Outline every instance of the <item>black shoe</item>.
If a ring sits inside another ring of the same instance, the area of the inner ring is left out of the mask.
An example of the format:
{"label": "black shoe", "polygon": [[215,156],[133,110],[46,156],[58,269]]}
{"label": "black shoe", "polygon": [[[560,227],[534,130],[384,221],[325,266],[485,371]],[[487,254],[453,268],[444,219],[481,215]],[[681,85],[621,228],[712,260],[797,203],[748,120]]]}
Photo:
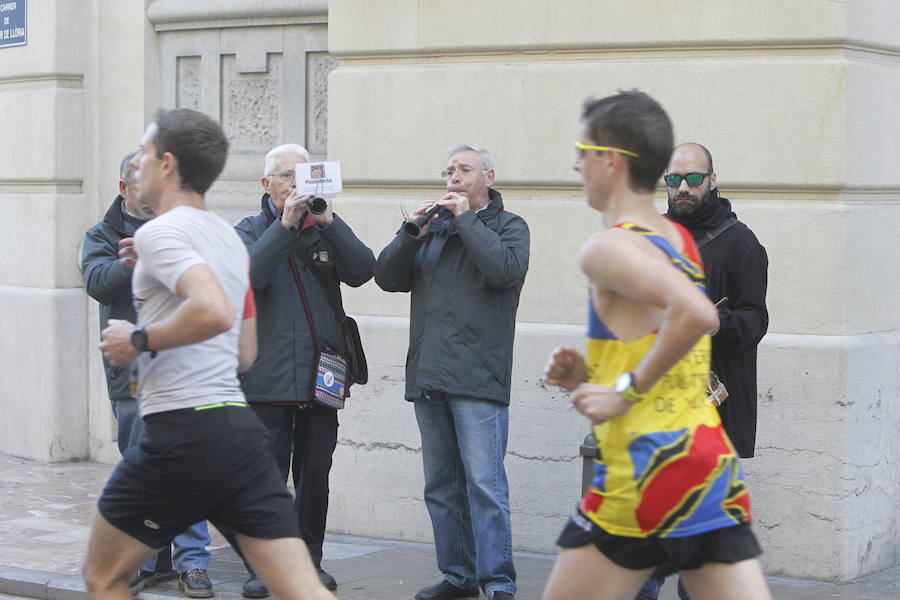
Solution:
{"label": "black shoe", "polygon": [[451,600],[461,598],[477,597],[479,593],[477,589],[471,590],[460,588],[444,580],[436,584],[422,589],[415,596],[415,600]]}
{"label": "black shoe", "polygon": [[261,579],[255,573],[251,573],[249,578],[244,582],[242,589],[242,595],[246,598],[265,598],[269,596],[270,592]]}
{"label": "black shoe", "polygon": [[180,574],[179,579],[179,588],[186,597],[193,598],[209,598],[214,596],[214,592],[212,588],[212,584],[205,569],[195,568]]}
{"label": "black shoe", "polygon": [[333,591],[337,589],[337,583],[334,577],[325,571],[320,567],[317,568],[317,573],[320,581],[328,590]]}
{"label": "black shoe", "polygon": [[514,600],[514,595],[504,591],[496,590],[490,595],[490,600]]}
{"label": "black shoe", "polygon": [[162,572],[140,570],[136,577],[129,582],[129,589],[132,594],[136,594],[145,588],[152,587],[160,583],[176,578],[179,574],[173,570]]}

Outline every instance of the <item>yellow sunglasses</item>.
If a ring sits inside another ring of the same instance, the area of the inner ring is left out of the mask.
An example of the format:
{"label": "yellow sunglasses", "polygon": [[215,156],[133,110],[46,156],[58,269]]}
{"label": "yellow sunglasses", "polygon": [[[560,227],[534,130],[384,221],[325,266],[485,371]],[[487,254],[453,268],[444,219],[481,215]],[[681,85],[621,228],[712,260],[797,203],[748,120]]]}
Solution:
{"label": "yellow sunglasses", "polygon": [[583,158],[585,150],[608,151],[612,151],[634,157],[639,157],[640,155],[632,151],[624,149],[612,147],[587,145],[581,143],[577,141],[574,144],[577,151],[577,155],[579,159]]}

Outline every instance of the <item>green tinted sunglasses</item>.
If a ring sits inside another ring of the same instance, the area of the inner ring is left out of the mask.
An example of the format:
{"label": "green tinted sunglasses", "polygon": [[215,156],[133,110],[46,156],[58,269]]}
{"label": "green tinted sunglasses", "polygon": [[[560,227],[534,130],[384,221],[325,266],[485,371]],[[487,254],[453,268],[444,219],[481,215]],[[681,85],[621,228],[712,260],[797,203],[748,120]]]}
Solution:
{"label": "green tinted sunglasses", "polygon": [[667,174],[664,176],[664,180],[667,186],[673,188],[678,188],[683,180],[687,182],[688,185],[692,187],[700,185],[707,176],[711,174],[711,172],[703,173],[693,172],[684,175],[678,174]]}

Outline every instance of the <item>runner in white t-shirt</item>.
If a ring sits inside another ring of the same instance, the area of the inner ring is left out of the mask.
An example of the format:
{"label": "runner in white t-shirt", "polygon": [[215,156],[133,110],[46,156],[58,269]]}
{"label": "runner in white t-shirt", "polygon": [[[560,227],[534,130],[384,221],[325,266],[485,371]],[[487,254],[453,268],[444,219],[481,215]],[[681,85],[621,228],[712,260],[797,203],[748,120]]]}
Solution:
{"label": "runner in white t-shirt", "polygon": [[160,111],[143,136],[141,152],[135,157],[138,200],[152,207],[158,218],[140,230],[134,242],[138,260],[133,283],[139,325],[113,319],[101,334],[103,354],[118,365],[138,359],[140,375],[139,396],[144,427],[139,445],[127,452],[111,476],[98,503],[99,512],[92,529],[84,575],[90,598],[129,598],[128,580],[147,558],[192,523],[208,518],[252,564],[276,598],[335,599],[321,584],[300,536],[291,498],[265,440],[265,430],[242,396],[235,373],[250,367],[256,355],[255,308],[249,285],[247,252],[233,229],[206,209],[204,194],[224,167],[228,143],[220,126],[203,114],[185,109]]}

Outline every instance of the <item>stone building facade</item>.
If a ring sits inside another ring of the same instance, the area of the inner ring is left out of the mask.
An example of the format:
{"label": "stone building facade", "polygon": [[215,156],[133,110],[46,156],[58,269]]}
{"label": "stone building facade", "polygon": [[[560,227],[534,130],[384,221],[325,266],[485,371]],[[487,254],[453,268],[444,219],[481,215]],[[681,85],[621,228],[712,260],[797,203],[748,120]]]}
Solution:
{"label": "stone building facade", "polygon": [[[656,0],[626,3],[603,0],[507,0],[446,3],[418,0],[28,0],[28,45],[0,50],[0,113],[6,117],[6,143],[0,145],[0,216],[10,227],[0,239],[0,452],[41,460],[116,460],[114,430],[99,361],[96,305],[85,296],[78,267],[83,232],[101,217],[115,193],[118,166],[158,106],[197,108],[221,120],[233,144],[226,170],[209,194],[210,205],[232,222],[258,209],[263,154],[279,142],[302,142],[318,157],[341,160],[346,184],[335,208],[377,253],[399,227],[400,209],[439,195],[446,148],[458,142],[487,146],[497,161],[497,186],[512,211],[524,216],[532,229],[533,257],[519,312],[508,456],[515,542],[521,549],[547,553],[579,493],[578,445],[588,425],[538,380],[548,350],[559,343],[582,344],[586,289],[573,257],[600,220],[585,206],[577,175],[569,168],[582,100],[637,86],[658,98],[674,118],[677,141],[701,141],[713,151],[721,188],[770,252],[769,332],[760,349],[758,457],[745,462],[768,573],[844,580],[900,563],[900,530],[894,498],[900,495],[897,431],[900,420],[900,270],[893,218],[900,210],[900,6],[891,0],[714,2],[698,0],[678,7]],[[347,311],[358,316],[370,362],[371,383],[356,390],[342,416],[332,484],[331,531],[428,541],[431,530],[423,502],[420,445],[412,409],[401,399],[409,298],[383,293],[372,283],[345,293]]]}

